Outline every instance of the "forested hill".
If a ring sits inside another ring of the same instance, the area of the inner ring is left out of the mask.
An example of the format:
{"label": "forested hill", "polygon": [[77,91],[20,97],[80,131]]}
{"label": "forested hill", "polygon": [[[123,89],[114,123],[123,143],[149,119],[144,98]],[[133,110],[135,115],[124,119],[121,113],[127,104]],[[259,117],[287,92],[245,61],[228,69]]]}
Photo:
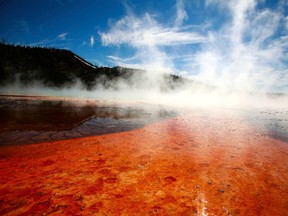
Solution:
{"label": "forested hill", "polygon": [[[44,48],[23,46],[0,43],[0,86],[12,85],[16,83],[24,87],[32,84],[33,83],[39,83],[44,86],[49,87],[55,87],[59,88],[68,86],[72,86],[76,83],[81,82],[86,89],[90,90],[99,85],[105,88],[118,88],[116,84],[120,79],[126,86],[141,85],[145,80],[143,77],[144,71],[118,67],[111,68],[107,67],[98,67],[86,61],[69,50],[65,50],[52,48]],[[169,90],[177,88],[187,81],[180,77],[173,75],[163,75],[163,82],[161,82],[161,90]]]}

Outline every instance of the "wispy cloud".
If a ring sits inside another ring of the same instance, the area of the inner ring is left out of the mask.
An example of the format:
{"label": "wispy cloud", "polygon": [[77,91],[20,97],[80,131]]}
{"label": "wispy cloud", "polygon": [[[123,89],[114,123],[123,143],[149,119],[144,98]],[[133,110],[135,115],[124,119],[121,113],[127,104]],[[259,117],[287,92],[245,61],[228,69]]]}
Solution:
{"label": "wispy cloud", "polygon": [[86,43],[88,42],[84,41],[80,44],[80,47],[82,47],[86,45],[88,44]]}
{"label": "wispy cloud", "polygon": [[[209,32],[207,29],[207,20],[196,28],[184,24],[188,19],[188,14],[185,9],[185,0],[177,0],[175,4],[175,9],[174,22],[161,23],[154,16],[147,12],[142,16],[138,16],[134,14],[131,8],[127,8],[127,15],[111,25],[108,32],[99,32],[103,46],[116,46],[127,45],[135,50],[135,54],[129,57],[125,57],[110,55],[108,58],[116,64],[133,66],[155,71],[155,70],[166,71],[185,71],[182,73],[189,73],[191,77],[204,80],[227,89],[243,90],[275,90],[280,89],[288,91],[287,78],[288,80],[287,66],[284,62],[288,60],[287,52],[288,37],[279,35],[279,29],[287,27],[287,17],[284,16],[283,11],[279,9],[281,5],[275,9],[264,8],[260,10],[257,7],[258,1],[254,0],[233,0],[229,1],[221,0],[206,0],[206,7],[212,7],[220,13],[224,11],[228,14],[229,19],[225,20],[219,28],[213,28],[213,26],[208,26]],[[191,46],[197,44],[197,50]],[[183,58],[178,58],[178,56],[183,56]],[[184,45],[185,49],[180,48]]]}
{"label": "wispy cloud", "polygon": [[67,35],[69,34],[66,32],[60,34],[56,37],[61,40],[65,40]]}
{"label": "wispy cloud", "polygon": [[70,47],[72,39],[67,38],[68,33],[65,32],[58,35],[54,38],[48,38],[38,41],[28,44],[31,46],[50,47],[59,47],[67,49]]}
{"label": "wispy cloud", "polygon": [[116,45],[127,44],[133,47],[150,46],[172,46],[184,44],[189,44],[205,42],[206,38],[202,35],[198,33],[194,32],[185,31],[180,29],[162,25],[155,20],[148,12],[142,17],[138,17],[131,15],[125,17],[120,20],[113,25],[109,32],[105,33],[100,33],[101,38],[103,45]]}
{"label": "wispy cloud", "polygon": [[135,67],[148,70],[172,72],[175,68],[170,55],[163,50],[167,47],[175,47],[190,44],[199,44],[207,42],[207,38],[198,32],[189,31],[190,27],[181,27],[181,24],[186,17],[183,7],[184,5],[183,1],[179,1],[176,16],[179,21],[175,22],[179,26],[170,25],[166,25],[157,21],[153,15],[146,13],[142,16],[136,16],[126,4],[127,11],[127,15],[113,24],[108,32],[99,32],[103,46],[109,46],[113,45],[116,46],[127,45],[136,50],[134,57],[122,58],[109,58],[118,65]]}
{"label": "wispy cloud", "polygon": [[272,90],[274,85],[282,85],[283,89],[288,87],[283,81],[285,80],[288,75],[283,69],[280,69],[283,64],[282,59],[286,55],[284,50],[285,40],[273,39],[276,34],[281,22],[284,17],[281,11],[268,9],[256,10],[257,1],[253,0],[234,1],[210,0],[208,6],[219,6],[221,9],[226,8],[231,15],[231,20],[223,24],[222,28],[218,31],[214,31],[210,32],[209,40],[195,58],[196,62],[194,70],[198,71],[197,76],[215,83],[228,89],[255,90],[253,89],[264,90]]}
{"label": "wispy cloud", "polygon": [[177,0],[176,4],[177,14],[176,12],[175,26],[180,26],[182,25],[184,21],[188,19],[188,15],[184,8],[185,1],[183,0]]}
{"label": "wispy cloud", "polygon": [[90,46],[93,47],[95,42],[94,37],[95,36],[91,36],[90,39]]}

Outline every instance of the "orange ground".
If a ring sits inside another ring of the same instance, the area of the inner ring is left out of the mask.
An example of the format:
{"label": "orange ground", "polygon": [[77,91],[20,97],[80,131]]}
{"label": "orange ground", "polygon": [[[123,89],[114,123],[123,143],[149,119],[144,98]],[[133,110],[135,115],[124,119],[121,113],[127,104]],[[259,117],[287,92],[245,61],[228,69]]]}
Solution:
{"label": "orange ground", "polygon": [[155,215],[288,215],[288,144],[260,134],[243,121],[235,119],[212,119],[186,115],[173,119],[167,120],[132,131],[99,136],[22,146],[4,147],[0,148],[0,215]]}

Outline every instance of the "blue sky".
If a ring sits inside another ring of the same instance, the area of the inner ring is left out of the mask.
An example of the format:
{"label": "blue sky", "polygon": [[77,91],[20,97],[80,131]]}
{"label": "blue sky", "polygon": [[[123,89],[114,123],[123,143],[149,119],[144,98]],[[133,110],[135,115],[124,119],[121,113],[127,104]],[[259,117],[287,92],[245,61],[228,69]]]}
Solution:
{"label": "blue sky", "polygon": [[254,88],[265,90],[288,91],[288,71],[287,67],[288,57],[288,0],[282,0],[240,0],[167,0],[163,1],[153,0],[86,0],[82,1],[78,0],[0,0],[0,38],[10,43],[26,45],[52,47],[69,49],[94,64],[112,66],[117,65],[152,70],[156,73],[164,71],[172,72],[195,79],[203,80],[227,88],[245,89]]}

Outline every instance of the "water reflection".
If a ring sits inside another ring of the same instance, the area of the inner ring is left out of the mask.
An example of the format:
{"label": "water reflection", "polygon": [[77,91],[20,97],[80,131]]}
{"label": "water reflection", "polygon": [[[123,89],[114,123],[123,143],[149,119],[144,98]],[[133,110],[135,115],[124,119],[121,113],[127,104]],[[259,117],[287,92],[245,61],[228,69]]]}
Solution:
{"label": "water reflection", "polygon": [[85,101],[81,100],[77,101],[69,100],[53,100],[43,99],[39,100],[15,97],[8,98],[6,97],[0,97],[0,145],[32,143],[54,140],[65,139],[118,132],[130,130],[142,127],[147,124],[162,120],[176,115],[176,113],[168,110],[162,106],[154,106],[146,104],[140,104],[133,106],[111,103],[107,104],[89,100]]}
{"label": "water reflection", "polygon": [[[195,109],[192,111],[194,116],[200,116],[210,121],[221,121],[225,123],[229,126],[230,124],[229,122],[236,118],[237,119],[245,122],[253,126],[256,131],[260,134],[265,135],[287,142],[288,140],[288,109],[284,108],[279,108],[263,107],[261,108],[233,108],[211,109]],[[191,110],[187,112],[187,113],[191,113]]]}
{"label": "water reflection", "polygon": [[279,139],[284,141],[288,141],[288,110],[286,109],[281,108],[277,109],[273,108],[264,108],[260,109],[238,110],[239,115],[243,116],[242,117],[253,125],[258,129],[260,133],[265,134],[274,138]]}
{"label": "water reflection", "polygon": [[182,110],[173,111],[162,106],[141,103],[135,104],[124,104],[108,102],[100,102],[92,100],[86,100],[39,98],[15,97],[6,97],[2,96],[0,99],[0,145],[22,144],[26,144],[47,141],[74,138],[118,132],[132,130],[154,122],[160,121],[164,119],[187,114],[195,116],[201,116],[209,121],[219,121],[229,124],[234,118],[241,119],[249,123],[257,129],[258,133],[276,138],[288,142],[288,109],[265,108],[257,109],[204,109]]}

